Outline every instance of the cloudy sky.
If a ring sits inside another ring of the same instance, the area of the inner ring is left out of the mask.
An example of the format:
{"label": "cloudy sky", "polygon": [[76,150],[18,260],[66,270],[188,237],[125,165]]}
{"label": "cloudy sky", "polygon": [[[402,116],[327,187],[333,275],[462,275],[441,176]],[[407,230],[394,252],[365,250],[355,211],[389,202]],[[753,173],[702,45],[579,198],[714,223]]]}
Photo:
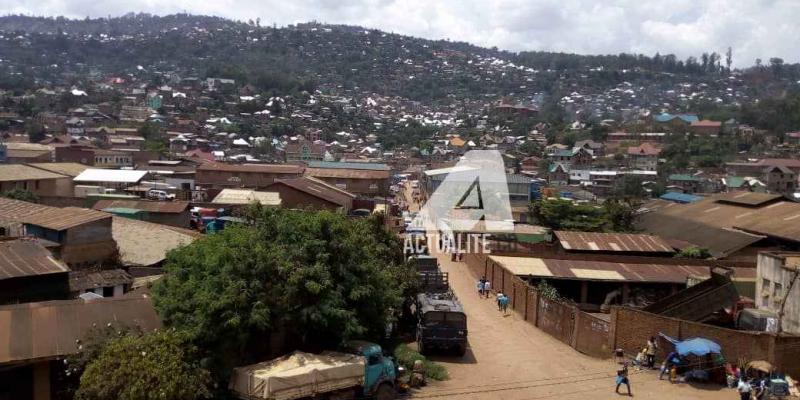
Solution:
{"label": "cloudy sky", "polygon": [[733,48],[735,66],[751,66],[756,58],[781,57],[788,62],[800,62],[797,45],[800,41],[800,0],[211,0],[138,0],[116,1],[92,0],[0,0],[0,8],[3,12],[76,17],[102,17],[133,12],[164,14],[179,12],[214,15],[243,20],[261,18],[262,25],[283,25],[314,20],[322,22],[360,25],[420,37],[463,41],[510,50],[548,50],[592,54],[630,52],[649,54],[673,53],[682,58],[712,51],[724,53],[729,45]]}

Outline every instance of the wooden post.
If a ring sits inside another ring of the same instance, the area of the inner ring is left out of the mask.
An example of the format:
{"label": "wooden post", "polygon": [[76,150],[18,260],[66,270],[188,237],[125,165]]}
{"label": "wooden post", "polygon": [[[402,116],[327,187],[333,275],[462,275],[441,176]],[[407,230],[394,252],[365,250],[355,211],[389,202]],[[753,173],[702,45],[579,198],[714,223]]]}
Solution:
{"label": "wooden post", "polygon": [[588,303],[588,281],[582,281],[581,283],[581,287],[580,302],[584,304]]}

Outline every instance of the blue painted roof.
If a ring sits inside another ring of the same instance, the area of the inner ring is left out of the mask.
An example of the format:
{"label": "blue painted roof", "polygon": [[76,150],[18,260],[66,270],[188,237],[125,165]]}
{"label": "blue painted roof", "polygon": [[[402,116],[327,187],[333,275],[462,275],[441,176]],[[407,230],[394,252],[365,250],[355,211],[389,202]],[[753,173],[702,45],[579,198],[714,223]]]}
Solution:
{"label": "blue painted roof", "polygon": [[689,194],[682,193],[676,192],[667,192],[659,197],[660,199],[668,201],[673,201],[673,202],[685,204],[686,203],[691,203],[702,199],[702,197]]}
{"label": "blue painted roof", "polygon": [[347,169],[370,170],[391,170],[386,164],[376,163],[347,162],[314,161],[309,161],[307,165],[311,168],[324,168]]}
{"label": "blue painted roof", "polygon": [[688,123],[699,121],[698,116],[693,114],[679,114],[675,115],[668,113],[662,113],[662,114],[655,116],[654,119],[659,122],[668,122],[676,118],[679,118],[684,121]]}

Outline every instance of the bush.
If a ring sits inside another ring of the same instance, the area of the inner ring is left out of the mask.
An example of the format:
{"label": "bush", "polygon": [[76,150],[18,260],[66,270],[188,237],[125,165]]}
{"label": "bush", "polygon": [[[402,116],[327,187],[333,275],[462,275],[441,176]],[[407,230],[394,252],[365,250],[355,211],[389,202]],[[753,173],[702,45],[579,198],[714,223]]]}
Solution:
{"label": "bush", "polygon": [[448,371],[444,367],[429,360],[421,354],[411,349],[405,344],[399,344],[394,350],[394,356],[398,363],[409,371],[411,371],[416,360],[421,360],[422,361],[426,377],[436,380],[441,381],[449,379]]}

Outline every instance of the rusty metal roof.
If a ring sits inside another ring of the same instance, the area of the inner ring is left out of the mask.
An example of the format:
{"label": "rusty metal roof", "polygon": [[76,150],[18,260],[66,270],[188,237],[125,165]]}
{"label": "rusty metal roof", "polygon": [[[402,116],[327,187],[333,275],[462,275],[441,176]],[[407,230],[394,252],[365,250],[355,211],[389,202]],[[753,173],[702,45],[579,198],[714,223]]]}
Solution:
{"label": "rusty metal roof", "polygon": [[97,288],[110,287],[121,285],[131,285],[133,282],[133,277],[124,270],[120,269],[110,269],[112,270],[90,271],[88,270],[74,271],[69,274],[69,284],[71,292],[78,292]]}
{"label": "rusty metal roof", "polygon": [[109,199],[105,200],[100,200],[95,203],[92,208],[95,210],[103,210],[109,208],[127,208],[141,210],[153,213],[175,213],[177,214],[186,211],[189,205],[189,201],[157,201],[135,200],[116,200]]}
{"label": "rusty metal roof", "polygon": [[[717,247],[729,247],[720,236],[728,232],[737,232],[739,236],[746,233],[761,235],[794,242],[800,242],[800,203],[779,200],[754,206],[739,204],[733,204],[724,200],[728,194],[714,196],[689,204],[666,204],[656,201],[643,205],[649,212],[642,213],[639,218],[643,227],[649,232],[660,236],[685,240],[712,249],[700,241],[710,242]],[[702,237],[691,230],[700,228],[704,231]],[[690,240],[688,236],[699,236]],[[687,222],[694,226],[689,227]]]}
{"label": "rusty metal roof", "polygon": [[646,252],[669,253],[674,252],[673,248],[664,240],[657,236],[645,234],[605,233],[562,231],[554,231],[555,234],[564,250],[589,251],[622,252],[637,252],[641,253]]}
{"label": "rusty metal roof", "polygon": [[389,179],[392,171],[386,170],[347,169],[343,168],[310,168],[306,168],[306,174],[313,177],[322,178],[362,179]]}
{"label": "rusty metal roof", "polygon": [[[653,283],[685,283],[688,277],[710,277],[710,267],[706,266],[650,264],[637,264],[593,261],[546,259],[530,257],[504,257],[490,256],[490,258],[516,275],[540,277],[545,278],[598,281],[640,282]],[[734,276],[738,278],[753,278],[756,272],[755,268],[734,268]]]}
{"label": "rusty metal roof", "polygon": [[75,207],[68,207],[62,208],[46,206],[38,204],[4,198],[0,198],[0,218],[12,220],[56,230],[62,230],[111,217],[111,215],[103,212]]}
{"label": "rusty metal roof", "polygon": [[145,331],[150,331],[159,328],[161,324],[149,298],[141,297],[125,297],[110,299],[57,301],[0,306],[0,364],[30,360],[42,360],[53,359],[77,352],[78,340],[84,339],[94,327],[100,327],[110,324],[138,327]]}
{"label": "rusty metal roof", "polygon": [[282,184],[303,192],[308,194],[341,206],[348,206],[356,196],[353,194],[338,188],[323,181],[309,176],[305,176],[297,178],[277,181],[272,185],[277,185]]}
{"label": "rusty metal roof", "polygon": [[231,164],[216,162],[208,162],[197,167],[197,170],[202,171],[244,172],[280,174],[299,174],[303,172],[304,167],[300,165],[290,164]]}
{"label": "rusty metal roof", "polygon": [[98,211],[75,207],[56,208],[52,207],[35,214],[26,217],[24,221],[27,224],[31,224],[58,231],[101,220],[106,219],[110,220],[111,214]]}
{"label": "rusty metal roof", "polygon": [[67,266],[53,258],[50,252],[35,240],[11,240],[11,241],[0,241],[0,280],[22,277],[44,275],[56,273],[64,273],[70,271]]}
{"label": "rusty metal roof", "polygon": [[717,196],[718,202],[730,203],[735,205],[758,206],[766,204],[782,198],[783,196],[775,194],[761,193],[755,192],[743,191],[741,192],[731,192]]}
{"label": "rusty metal roof", "polygon": [[9,182],[33,180],[40,180],[68,178],[66,175],[59,174],[25,165],[21,164],[8,164],[4,165],[0,165],[0,182],[5,181]]}

